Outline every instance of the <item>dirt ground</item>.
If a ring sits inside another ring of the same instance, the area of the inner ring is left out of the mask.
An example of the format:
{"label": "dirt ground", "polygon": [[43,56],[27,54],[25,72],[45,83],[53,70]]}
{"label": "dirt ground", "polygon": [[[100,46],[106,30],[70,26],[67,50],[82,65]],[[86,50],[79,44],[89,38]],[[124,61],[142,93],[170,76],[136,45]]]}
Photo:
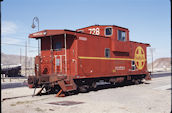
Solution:
{"label": "dirt ground", "polygon": [[[1,95],[2,113],[170,113],[171,109],[171,90],[169,90],[171,86],[171,78],[169,75],[168,77],[154,78],[150,81],[146,81],[144,84],[126,86],[113,88],[103,88],[103,86],[102,85],[100,89],[102,90],[95,91],[91,91],[87,93],[80,93],[78,94],[65,97],[55,97],[55,94],[38,96],[32,97],[33,91],[35,89],[29,89],[28,87],[24,87],[9,89],[5,89],[1,90]],[[2,101],[3,98],[13,97],[17,97],[15,96],[27,96],[25,97],[19,98],[6,100]],[[66,103],[73,103],[73,105],[66,105]],[[52,104],[51,103],[54,103],[58,103],[58,105]]]}

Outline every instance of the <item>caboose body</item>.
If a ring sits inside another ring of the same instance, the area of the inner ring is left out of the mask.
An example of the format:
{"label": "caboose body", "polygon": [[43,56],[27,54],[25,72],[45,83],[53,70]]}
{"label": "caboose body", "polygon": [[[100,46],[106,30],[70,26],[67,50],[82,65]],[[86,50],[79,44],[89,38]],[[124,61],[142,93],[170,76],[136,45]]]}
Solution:
{"label": "caboose body", "polygon": [[28,81],[29,87],[44,87],[48,90],[53,89],[60,91],[58,94],[79,89],[81,91],[85,91],[89,88],[95,88],[98,81],[103,80],[107,82],[114,83],[129,81],[133,81],[137,83],[144,79],[151,79],[147,70],[147,55],[146,48],[151,45],[148,44],[135,42],[129,40],[129,29],[113,25],[94,25],[88,27],[82,28],[75,31],[67,30],[45,30],[34,33],[29,35],[30,38],[35,38],[41,40],[41,50],[39,55],[35,59],[35,76],[29,76]]}

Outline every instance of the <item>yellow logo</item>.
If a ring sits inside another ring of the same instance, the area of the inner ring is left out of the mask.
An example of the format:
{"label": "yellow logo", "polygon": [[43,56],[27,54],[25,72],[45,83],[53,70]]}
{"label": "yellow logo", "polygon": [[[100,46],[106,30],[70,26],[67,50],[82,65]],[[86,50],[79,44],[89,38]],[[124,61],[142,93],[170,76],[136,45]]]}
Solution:
{"label": "yellow logo", "polygon": [[145,56],[145,54],[143,48],[140,46],[138,46],[135,51],[135,54],[134,59],[137,69],[141,70],[144,66],[145,64],[145,59],[146,61]]}

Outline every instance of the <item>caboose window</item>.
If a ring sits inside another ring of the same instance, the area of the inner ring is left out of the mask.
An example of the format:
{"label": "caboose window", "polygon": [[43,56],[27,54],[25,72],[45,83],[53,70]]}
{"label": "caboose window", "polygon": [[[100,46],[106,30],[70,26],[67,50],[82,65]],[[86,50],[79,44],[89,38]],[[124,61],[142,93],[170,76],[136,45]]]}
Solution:
{"label": "caboose window", "polygon": [[126,39],[126,35],[125,31],[118,30],[118,40],[123,41],[127,40]]}
{"label": "caboose window", "polygon": [[62,43],[60,42],[56,42],[53,49],[56,50],[61,50],[62,48]]}
{"label": "caboose window", "polygon": [[131,65],[133,71],[134,70],[136,69],[135,62],[136,61],[131,61]]}
{"label": "caboose window", "polygon": [[109,48],[105,48],[105,57],[108,57],[109,59],[110,55],[110,49]]}
{"label": "caboose window", "polygon": [[105,28],[105,35],[108,36],[112,35],[112,28],[110,27],[111,28],[107,27],[109,28]]}

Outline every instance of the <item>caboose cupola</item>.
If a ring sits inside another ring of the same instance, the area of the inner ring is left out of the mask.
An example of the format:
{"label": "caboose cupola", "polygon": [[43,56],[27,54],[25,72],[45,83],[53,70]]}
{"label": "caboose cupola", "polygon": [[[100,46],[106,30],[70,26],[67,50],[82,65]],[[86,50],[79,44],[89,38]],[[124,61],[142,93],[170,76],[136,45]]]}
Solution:
{"label": "caboose cupola", "polygon": [[115,52],[129,52],[129,48],[130,49],[128,41],[129,41],[129,30],[127,28],[121,27],[114,25],[92,25],[94,26],[89,26],[84,28],[78,29],[76,30],[84,33],[92,34],[93,35],[97,35],[106,37],[110,37],[111,39],[111,50]]}

